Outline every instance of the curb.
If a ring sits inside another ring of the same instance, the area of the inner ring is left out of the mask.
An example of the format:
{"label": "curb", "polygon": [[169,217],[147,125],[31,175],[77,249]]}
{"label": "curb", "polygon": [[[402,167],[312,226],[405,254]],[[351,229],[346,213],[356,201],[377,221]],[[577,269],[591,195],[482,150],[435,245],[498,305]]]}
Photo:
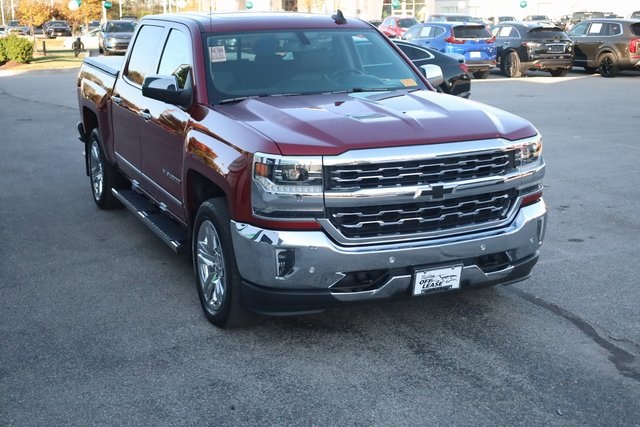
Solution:
{"label": "curb", "polygon": [[4,70],[0,70],[0,77],[7,77],[19,75],[24,74],[45,74],[58,73],[62,73],[70,71],[73,71],[77,73],[80,67],[76,67],[63,68],[51,69],[26,70],[16,69]]}

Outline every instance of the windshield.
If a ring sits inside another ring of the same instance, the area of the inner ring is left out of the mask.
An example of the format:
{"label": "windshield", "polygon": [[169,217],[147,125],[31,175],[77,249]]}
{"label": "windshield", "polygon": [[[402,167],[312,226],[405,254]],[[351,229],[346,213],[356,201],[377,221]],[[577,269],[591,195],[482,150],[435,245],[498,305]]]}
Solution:
{"label": "windshield", "polygon": [[248,97],[280,95],[294,95],[342,92],[384,91],[427,89],[411,67],[378,32],[371,30],[314,29],[310,30],[287,30],[205,35],[206,55],[208,63],[210,101],[214,104],[239,101]]}
{"label": "windshield", "polygon": [[134,23],[130,22],[109,22],[106,26],[105,31],[108,32],[132,32],[136,29]]}
{"label": "windshield", "polygon": [[416,19],[412,18],[404,18],[398,20],[398,26],[405,29],[409,28],[415,25],[419,24],[419,23]]}

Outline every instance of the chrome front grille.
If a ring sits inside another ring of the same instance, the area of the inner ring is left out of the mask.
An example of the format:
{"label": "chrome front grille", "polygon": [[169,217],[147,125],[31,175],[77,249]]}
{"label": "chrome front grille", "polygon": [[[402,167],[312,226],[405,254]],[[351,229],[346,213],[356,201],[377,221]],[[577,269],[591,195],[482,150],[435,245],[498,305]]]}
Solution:
{"label": "chrome front grille", "polygon": [[326,170],[328,178],[326,189],[330,191],[355,191],[363,189],[386,188],[421,185],[477,179],[499,175],[504,175],[515,168],[515,150],[508,151],[498,151],[486,153],[393,162],[351,165],[347,164],[326,166]]}
{"label": "chrome front grille", "polygon": [[513,189],[508,190],[442,200],[375,206],[328,208],[329,221],[347,238],[358,239],[418,233],[436,233],[448,230],[458,229],[462,232],[465,228],[479,226],[490,227],[492,223],[498,223],[506,218],[517,199],[517,192]]}

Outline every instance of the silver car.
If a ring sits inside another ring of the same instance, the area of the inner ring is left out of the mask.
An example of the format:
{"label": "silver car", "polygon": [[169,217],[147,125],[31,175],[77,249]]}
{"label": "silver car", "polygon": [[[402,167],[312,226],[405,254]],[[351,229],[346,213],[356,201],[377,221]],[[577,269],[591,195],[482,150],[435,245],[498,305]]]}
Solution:
{"label": "silver car", "polygon": [[127,20],[111,20],[103,23],[99,32],[98,40],[99,52],[105,55],[116,54],[123,54],[126,52],[135,28],[135,22]]}

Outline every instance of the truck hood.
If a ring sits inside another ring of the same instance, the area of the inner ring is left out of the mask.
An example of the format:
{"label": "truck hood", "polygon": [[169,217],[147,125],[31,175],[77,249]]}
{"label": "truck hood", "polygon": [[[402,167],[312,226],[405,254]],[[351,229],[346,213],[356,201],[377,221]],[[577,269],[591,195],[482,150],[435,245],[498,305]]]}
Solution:
{"label": "truck hood", "polygon": [[514,140],[532,136],[538,132],[527,120],[490,106],[458,97],[428,91],[371,92],[294,96],[275,96],[251,98],[235,104],[221,107],[220,111],[234,119],[245,123],[276,143],[282,155],[335,155],[354,149],[429,144],[498,138]]}

